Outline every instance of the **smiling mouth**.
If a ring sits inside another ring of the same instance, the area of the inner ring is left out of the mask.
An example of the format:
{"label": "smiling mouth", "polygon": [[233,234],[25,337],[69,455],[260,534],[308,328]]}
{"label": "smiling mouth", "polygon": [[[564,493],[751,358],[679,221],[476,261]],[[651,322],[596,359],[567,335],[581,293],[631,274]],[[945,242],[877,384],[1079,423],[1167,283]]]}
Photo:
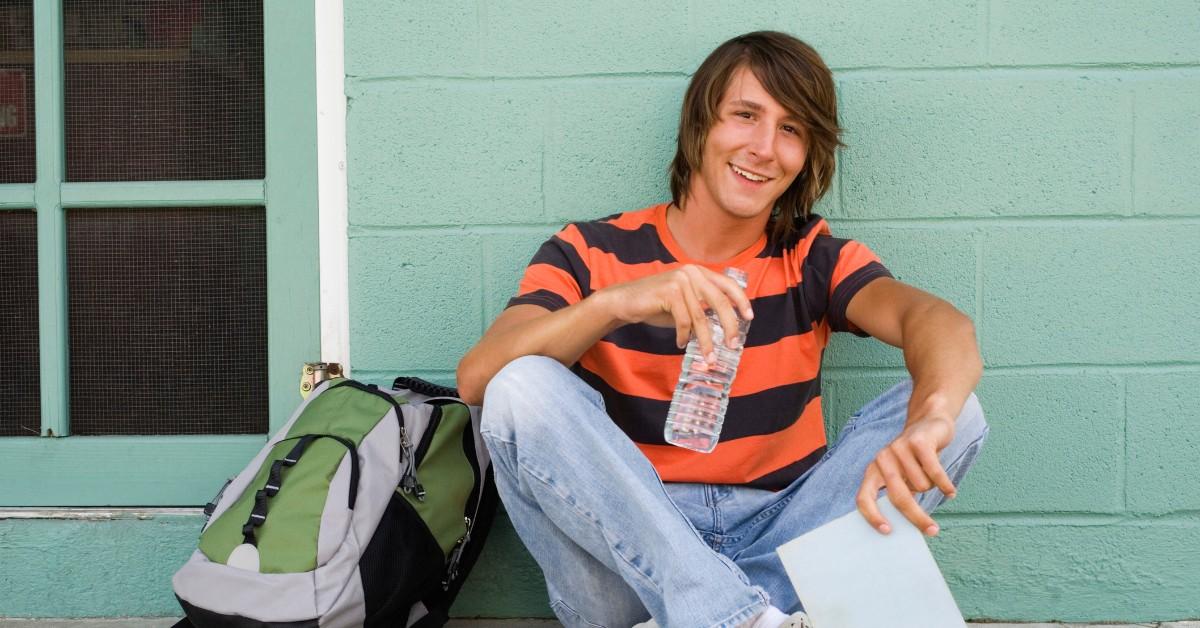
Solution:
{"label": "smiling mouth", "polygon": [[735,165],[729,164],[731,168],[736,174],[749,181],[757,183],[762,183],[771,179],[765,176],[759,175],[749,171],[742,169]]}

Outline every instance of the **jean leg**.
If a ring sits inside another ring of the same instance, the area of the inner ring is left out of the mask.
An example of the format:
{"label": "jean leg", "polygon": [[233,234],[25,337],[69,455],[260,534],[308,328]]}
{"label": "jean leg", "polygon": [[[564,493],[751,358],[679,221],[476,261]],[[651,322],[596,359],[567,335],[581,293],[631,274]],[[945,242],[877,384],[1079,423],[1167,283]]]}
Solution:
{"label": "jean leg", "polygon": [[517,532],[543,570],[555,612],[566,626],[626,627],[652,614],[661,626],[735,626],[759,613],[766,605],[765,595],[727,558],[709,549],[669,497],[651,464],[606,414],[600,396],[561,364],[550,358],[528,356],[512,361],[491,380],[484,397],[482,432],[492,456],[498,488]]}
{"label": "jean leg", "polygon": [[[912,391],[912,381],[906,380],[896,385],[862,408],[843,430],[837,442],[808,474],[783,492],[777,515],[758,524],[760,530],[748,531],[749,544],[732,557],[754,583],[766,589],[773,604],[789,612],[800,609],[800,604],[775,551],[778,546],[840,516],[857,509],[856,497],[867,467],[881,449],[899,436],[907,418],[907,407]],[[988,427],[978,400],[972,393],[956,420],[955,435],[950,444],[939,453],[940,460],[951,480],[957,487],[973,464],[987,435]],[[940,490],[935,488],[917,495],[917,502],[930,513],[946,499]]]}

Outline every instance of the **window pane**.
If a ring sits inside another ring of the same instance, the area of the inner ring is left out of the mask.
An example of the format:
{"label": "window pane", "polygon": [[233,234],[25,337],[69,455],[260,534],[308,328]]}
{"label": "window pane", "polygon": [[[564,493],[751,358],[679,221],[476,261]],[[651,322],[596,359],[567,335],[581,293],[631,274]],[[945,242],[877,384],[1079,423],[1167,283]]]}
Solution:
{"label": "window pane", "polygon": [[32,0],[0,0],[0,183],[31,183],[35,181],[36,168],[34,114],[33,34]]}
{"label": "window pane", "polygon": [[83,181],[255,179],[264,175],[264,129],[262,1],[176,0],[64,0],[66,80],[65,97],[67,180]]}
{"label": "window pane", "polygon": [[0,380],[0,436],[37,436],[40,432],[40,414],[38,324],[37,249],[36,214],[32,211],[0,211],[0,365],[4,365],[6,373]]}
{"label": "window pane", "polygon": [[70,422],[73,435],[134,434],[263,433],[267,432],[266,243],[263,208],[202,208],[198,209],[70,210],[67,215],[67,244],[70,374]]}

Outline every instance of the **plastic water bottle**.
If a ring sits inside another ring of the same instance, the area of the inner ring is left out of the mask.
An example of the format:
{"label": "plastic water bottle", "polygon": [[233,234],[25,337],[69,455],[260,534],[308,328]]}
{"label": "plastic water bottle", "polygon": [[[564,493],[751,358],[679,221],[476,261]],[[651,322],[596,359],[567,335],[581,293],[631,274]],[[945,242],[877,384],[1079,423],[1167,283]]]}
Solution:
{"label": "plastic water bottle", "polygon": [[[687,346],[681,372],[668,413],[664,430],[664,437],[667,443],[704,453],[711,452],[717,444],[728,404],[730,388],[739,363],[750,322],[742,317],[734,308],[738,319],[738,335],[734,349],[726,346],[724,330],[715,312],[709,308],[707,312],[716,358],[715,364],[709,364],[701,353],[697,336],[693,333]],[[726,268],[725,274],[736,281],[744,290],[747,285],[747,274],[737,268]]]}

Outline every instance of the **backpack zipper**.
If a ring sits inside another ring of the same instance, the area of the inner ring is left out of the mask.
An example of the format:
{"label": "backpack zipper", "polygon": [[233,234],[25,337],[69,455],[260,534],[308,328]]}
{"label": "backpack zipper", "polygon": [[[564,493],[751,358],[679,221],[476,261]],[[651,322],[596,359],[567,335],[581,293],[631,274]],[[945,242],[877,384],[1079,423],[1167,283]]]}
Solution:
{"label": "backpack zipper", "polygon": [[458,566],[470,538],[473,522],[470,517],[464,517],[464,521],[466,525],[466,533],[456,541],[455,547],[452,549],[450,558],[447,564],[446,574],[442,581],[443,591],[448,590],[450,583],[457,579],[458,575]]}
{"label": "backpack zipper", "polygon": [[418,501],[423,501],[427,492],[418,480],[416,473],[416,457],[413,446],[404,423],[403,413],[397,407],[397,418],[399,423],[401,447],[401,464],[405,467],[401,478],[400,487],[405,493],[414,494]]}

